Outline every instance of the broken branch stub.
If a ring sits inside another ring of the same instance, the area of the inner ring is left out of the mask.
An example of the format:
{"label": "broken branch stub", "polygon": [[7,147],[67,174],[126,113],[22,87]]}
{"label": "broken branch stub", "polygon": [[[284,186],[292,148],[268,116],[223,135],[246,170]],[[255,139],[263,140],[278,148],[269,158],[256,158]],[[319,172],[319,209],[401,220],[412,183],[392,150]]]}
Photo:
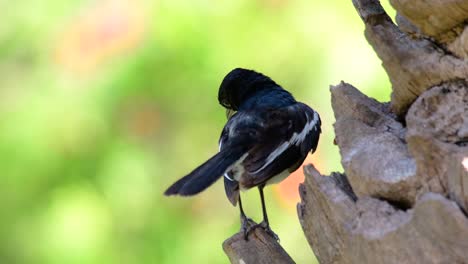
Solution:
{"label": "broken branch stub", "polygon": [[366,96],[352,86],[342,82],[341,84],[331,87],[332,105],[336,120],[335,126],[336,139],[342,159],[342,164],[355,193],[359,196],[373,196],[408,205],[413,204],[416,198],[416,190],[419,183],[416,177],[416,165],[409,153],[404,140],[406,129],[395,118],[386,104],[380,103]]}
{"label": "broken branch stub", "polygon": [[[245,240],[243,230],[223,242],[223,248],[231,263],[240,264],[248,264],[252,263],[259,264],[291,264],[295,263],[292,259],[273,237],[268,234],[261,228],[255,228],[249,235],[248,240]],[[252,221],[249,225],[256,225]]]}

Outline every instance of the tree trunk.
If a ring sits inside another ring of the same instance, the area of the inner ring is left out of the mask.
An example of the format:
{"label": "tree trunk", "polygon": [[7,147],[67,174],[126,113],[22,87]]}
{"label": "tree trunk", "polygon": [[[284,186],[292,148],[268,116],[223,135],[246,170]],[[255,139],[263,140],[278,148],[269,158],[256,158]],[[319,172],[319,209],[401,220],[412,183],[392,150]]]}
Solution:
{"label": "tree trunk", "polygon": [[[380,103],[366,96],[351,85],[343,82],[331,87],[332,105],[336,120],[334,126],[344,172],[324,177],[311,165],[305,167],[306,180],[300,187],[301,201],[298,205],[298,215],[305,234],[315,254],[321,263],[468,263],[468,35],[468,0],[390,0],[397,13],[396,26],[385,12],[377,0],[352,0],[366,27],[365,36],[381,60],[392,84],[391,103]],[[266,257],[259,251],[236,251],[240,254],[256,254],[257,260]]]}

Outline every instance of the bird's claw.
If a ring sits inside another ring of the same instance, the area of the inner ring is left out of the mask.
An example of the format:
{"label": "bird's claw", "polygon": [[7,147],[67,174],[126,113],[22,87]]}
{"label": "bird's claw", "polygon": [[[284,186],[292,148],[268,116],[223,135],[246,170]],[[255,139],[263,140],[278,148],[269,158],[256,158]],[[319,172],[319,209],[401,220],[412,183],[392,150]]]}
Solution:
{"label": "bird's claw", "polygon": [[263,222],[259,225],[263,225],[262,226],[266,233],[270,235],[272,237],[278,242],[280,242],[279,236],[274,232],[272,230],[269,225],[264,222]]}
{"label": "bird's claw", "polygon": [[244,238],[247,242],[248,241],[248,237],[252,231],[253,232],[256,228],[261,228],[269,235],[277,241],[279,242],[280,240],[277,234],[272,231],[270,227],[266,222],[262,221],[261,223],[257,224],[253,224],[253,222],[252,220],[247,218],[243,223],[241,228],[244,233]]}
{"label": "bird's claw", "polygon": [[263,221],[258,225],[263,228],[265,232],[275,239],[275,240],[279,242],[280,240],[277,234],[273,232],[268,223],[267,223]]}

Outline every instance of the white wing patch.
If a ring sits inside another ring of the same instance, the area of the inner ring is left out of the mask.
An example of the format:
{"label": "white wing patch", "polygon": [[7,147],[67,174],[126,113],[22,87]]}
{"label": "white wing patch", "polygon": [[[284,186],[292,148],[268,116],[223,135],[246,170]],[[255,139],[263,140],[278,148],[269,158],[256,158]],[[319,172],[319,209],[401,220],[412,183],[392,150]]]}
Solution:
{"label": "white wing patch", "polygon": [[295,144],[293,145],[299,146],[303,141],[307,135],[315,126],[318,120],[318,115],[315,111],[314,114],[313,120],[309,121],[309,116],[305,113],[307,121],[306,125],[302,131],[299,134],[295,133],[293,135],[289,141],[291,145]]}
{"label": "white wing patch", "polygon": [[318,114],[314,111],[313,119],[309,121],[309,117],[307,113],[305,113],[307,122],[302,131],[299,133],[294,132],[292,136],[288,141],[284,142],[277,148],[271,153],[269,155],[266,160],[266,161],[263,166],[251,173],[255,174],[261,171],[267,167],[269,165],[280,155],[290,146],[293,145],[299,146],[304,140],[307,135],[313,128],[317,129],[316,125],[318,121]]}

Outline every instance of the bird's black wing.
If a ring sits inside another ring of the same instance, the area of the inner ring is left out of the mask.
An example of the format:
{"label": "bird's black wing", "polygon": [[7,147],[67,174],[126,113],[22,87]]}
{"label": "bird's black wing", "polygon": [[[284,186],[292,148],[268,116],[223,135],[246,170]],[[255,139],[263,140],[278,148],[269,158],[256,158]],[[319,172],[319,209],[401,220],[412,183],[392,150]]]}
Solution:
{"label": "bird's black wing", "polygon": [[246,172],[240,183],[242,187],[250,188],[267,182],[270,178],[279,174],[287,170],[291,172],[300,166],[310,151],[314,152],[317,146],[320,133],[321,133],[321,122],[318,113],[306,105],[301,103],[297,103],[290,106],[269,111],[264,115],[264,119],[258,132],[257,138],[258,142],[249,150],[249,154],[242,164]]}

